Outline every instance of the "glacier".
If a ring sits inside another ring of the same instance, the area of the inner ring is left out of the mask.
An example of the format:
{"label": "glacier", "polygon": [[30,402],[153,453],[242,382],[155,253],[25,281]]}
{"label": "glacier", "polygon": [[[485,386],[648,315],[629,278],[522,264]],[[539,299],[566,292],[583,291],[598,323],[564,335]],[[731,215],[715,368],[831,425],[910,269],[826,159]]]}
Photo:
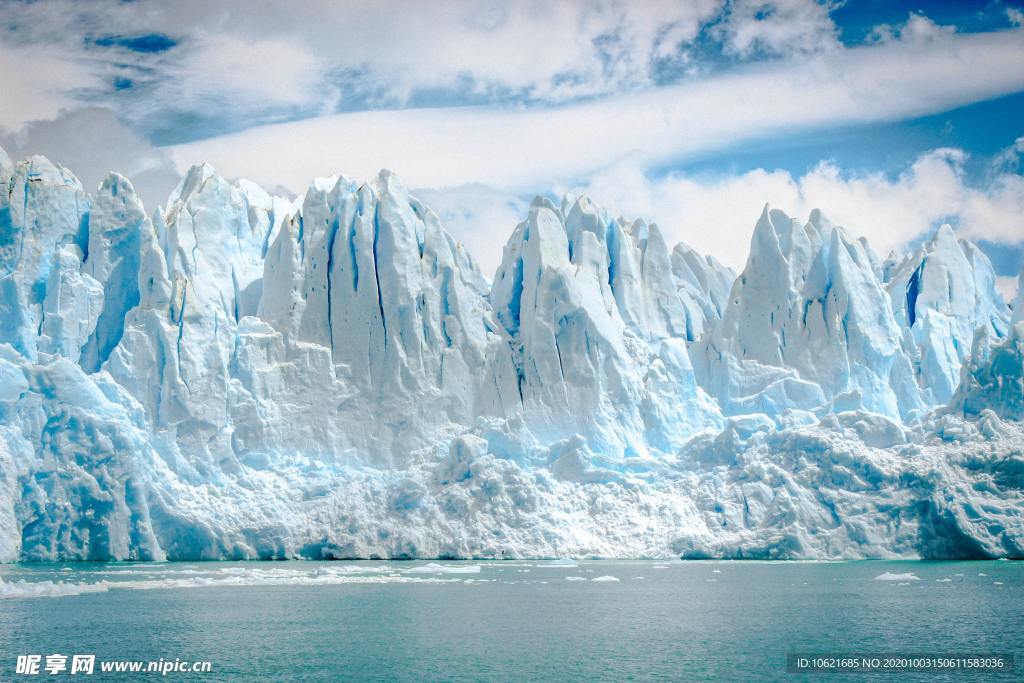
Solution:
{"label": "glacier", "polygon": [[1024,289],[1010,307],[999,297],[991,264],[979,249],[944,225],[910,253],[879,260],[868,245],[814,210],[805,223],[767,206],[755,225],[748,261],[740,274],[685,245],[668,246],[658,225],[618,217],[584,197],[536,198],[508,239],[495,277],[488,278],[434,215],[389,170],[364,183],[342,176],[318,178],[295,200],[270,195],[251,181],[225,179],[206,163],[191,168],[163,206],[148,214],[129,180],[113,172],[91,193],[69,171],[38,155],[16,163],[0,152],[0,561],[73,560],[611,557],[756,558],[1024,558]]}

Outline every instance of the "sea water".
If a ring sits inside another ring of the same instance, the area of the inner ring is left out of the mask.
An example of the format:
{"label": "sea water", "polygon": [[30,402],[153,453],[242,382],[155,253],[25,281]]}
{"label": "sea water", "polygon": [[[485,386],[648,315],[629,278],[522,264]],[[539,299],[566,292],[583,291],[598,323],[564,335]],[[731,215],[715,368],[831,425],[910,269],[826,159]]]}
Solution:
{"label": "sea water", "polygon": [[[112,680],[159,679],[161,674],[103,674],[101,662],[209,662],[210,673],[169,672],[163,679],[220,681],[449,680],[832,680],[850,675],[787,672],[787,656],[796,653],[965,656],[998,653],[1015,657],[1016,671],[998,674],[965,671],[871,674],[869,680],[1021,680],[1024,676],[1024,564],[1015,562],[789,562],[567,561],[363,562],[135,563],[0,565],[0,680],[31,680],[33,676],[15,673],[18,656],[41,655],[39,679]],[[45,673],[46,655],[94,655],[94,674]]]}

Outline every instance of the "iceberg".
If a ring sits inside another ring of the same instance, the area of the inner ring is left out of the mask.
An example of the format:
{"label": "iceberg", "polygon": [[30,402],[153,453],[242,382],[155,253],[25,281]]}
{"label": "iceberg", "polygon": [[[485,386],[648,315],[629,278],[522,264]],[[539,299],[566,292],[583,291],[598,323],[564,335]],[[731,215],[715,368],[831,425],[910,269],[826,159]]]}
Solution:
{"label": "iceberg", "polygon": [[747,265],[734,284],[728,305],[720,324],[702,338],[697,364],[700,381],[728,414],[761,413],[778,414],[787,409],[830,411],[862,409],[896,418],[909,418],[924,407],[919,386],[915,382],[903,335],[876,270],[875,259],[868,247],[815,211],[805,225],[767,204],[756,226]]}
{"label": "iceberg", "polygon": [[[493,281],[391,171],[363,183],[341,176],[317,179],[295,200],[272,196],[248,180],[229,181],[205,164],[192,167],[164,205],[148,214],[128,179],[113,173],[88,194],[71,172],[39,156],[15,163],[0,153],[0,560],[406,559],[606,557],[667,558],[1024,558],[1022,447],[1024,440],[1024,322],[995,294],[993,269],[981,251],[944,226],[911,255],[879,262],[868,245],[815,211],[805,223],[767,206],[754,228],[749,259],[739,275],[685,245],[668,246],[657,224],[618,217],[584,197],[535,200],[509,237]],[[409,572],[445,573],[451,568],[435,563]],[[567,559],[537,566],[575,566]]]}
{"label": "iceberg", "polygon": [[958,240],[950,225],[942,225],[936,233],[897,268],[885,285],[891,300],[894,314],[902,329],[909,329],[912,340],[910,355],[921,389],[931,394],[929,403],[948,403],[958,385],[961,365],[970,353],[975,332],[981,327],[997,336],[1005,336],[1008,324],[1008,311],[995,286],[996,277],[988,258],[974,245],[964,240]]}

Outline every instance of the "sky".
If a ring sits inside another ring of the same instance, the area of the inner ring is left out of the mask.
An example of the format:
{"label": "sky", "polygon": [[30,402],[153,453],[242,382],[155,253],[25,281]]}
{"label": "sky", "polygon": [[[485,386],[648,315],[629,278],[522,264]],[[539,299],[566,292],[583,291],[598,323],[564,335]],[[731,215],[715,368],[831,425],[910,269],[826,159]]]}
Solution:
{"label": "sky", "polygon": [[503,245],[535,195],[587,194],[611,214],[657,222],[670,243],[683,241],[739,270],[744,264],[754,223],[766,202],[804,220],[815,206],[856,235],[866,236],[880,257],[914,247],[944,222],[980,245],[994,263],[1003,294],[1013,294],[1024,260],[1024,11],[1021,1],[906,2],[902,0],[563,0],[556,2],[502,0],[286,2],[0,0],[0,145],[14,158],[40,153],[69,168],[92,190],[111,169],[132,179],[149,209],[161,204],[190,165],[208,160],[227,178],[246,177],[279,194],[300,195],[314,177],[341,174],[366,181],[384,167],[394,170],[491,274],[499,263]]}

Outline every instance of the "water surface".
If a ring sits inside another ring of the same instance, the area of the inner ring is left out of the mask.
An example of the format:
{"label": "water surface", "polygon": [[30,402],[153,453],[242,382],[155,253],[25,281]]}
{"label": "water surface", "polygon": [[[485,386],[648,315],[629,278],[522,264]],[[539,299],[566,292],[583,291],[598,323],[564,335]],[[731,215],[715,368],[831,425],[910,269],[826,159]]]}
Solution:
{"label": "water surface", "polygon": [[[925,674],[890,676],[891,680],[1021,680],[1024,674],[1024,565],[1014,562],[869,562],[821,563],[601,561],[525,562],[299,562],[0,565],[0,620],[0,680],[32,680],[13,675],[18,654],[95,654],[98,660],[209,660],[212,674],[168,674],[169,680],[644,680],[772,680],[786,678],[786,653],[811,652],[965,654],[1001,652],[1016,655],[1017,672],[1003,675]],[[73,680],[126,680],[98,673]],[[799,673],[798,680],[820,680],[819,676]]]}

